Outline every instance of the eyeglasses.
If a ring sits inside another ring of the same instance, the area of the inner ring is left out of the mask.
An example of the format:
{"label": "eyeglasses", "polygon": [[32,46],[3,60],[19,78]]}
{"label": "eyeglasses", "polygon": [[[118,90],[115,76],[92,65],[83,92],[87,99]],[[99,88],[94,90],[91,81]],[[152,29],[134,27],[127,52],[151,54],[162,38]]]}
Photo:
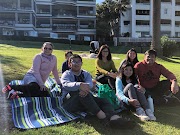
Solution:
{"label": "eyeglasses", "polygon": [[110,52],[108,51],[101,51],[104,52]]}
{"label": "eyeglasses", "polygon": [[50,48],[44,47],[44,50],[52,50],[52,48]]}
{"label": "eyeglasses", "polygon": [[82,64],[82,62],[80,61],[71,61],[71,62],[73,65],[78,64]]}

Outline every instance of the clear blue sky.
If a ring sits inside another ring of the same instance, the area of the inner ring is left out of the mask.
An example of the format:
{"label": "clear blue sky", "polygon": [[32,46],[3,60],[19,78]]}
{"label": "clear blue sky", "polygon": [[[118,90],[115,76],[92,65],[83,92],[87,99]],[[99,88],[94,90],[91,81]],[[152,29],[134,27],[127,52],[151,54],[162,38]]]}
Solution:
{"label": "clear blue sky", "polygon": [[96,0],[96,3],[100,3],[104,1],[105,0]]}

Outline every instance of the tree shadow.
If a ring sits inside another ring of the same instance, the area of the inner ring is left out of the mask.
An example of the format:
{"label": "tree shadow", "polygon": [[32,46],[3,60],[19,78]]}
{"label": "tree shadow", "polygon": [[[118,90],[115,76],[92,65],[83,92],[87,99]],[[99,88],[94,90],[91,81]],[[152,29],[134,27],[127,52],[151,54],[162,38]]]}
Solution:
{"label": "tree shadow", "polygon": [[180,58],[176,57],[169,59],[171,58],[165,57],[160,57],[162,60],[173,63],[180,64],[180,62],[174,61],[172,59],[176,60],[180,60]]}
{"label": "tree shadow", "polygon": [[126,135],[132,134],[145,135],[149,135],[148,133],[144,132],[142,127],[138,124],[140,123],[144,123],[138,119],[134,118],[134,117],[130,112],[129,114],[126,110],[126,112],[123,112],[119,114],[123,116],[122,117],[130,118],[133,122],[134,126],[133,128],[123,129],[116,129],[108,127],[105,127],[102,122],[95,117],[96,116],[91,116],[86,118],[82,121],[84,122],[88,125],[94,127],[94,128],[99,134],[106,135],[117,135],[121,134]]}
{"label": "tree shadow", "polygon": [[[38,49],[39,47],[39,50],[42,46],[44,42],[24,41],[8,41],[0,40],[0,44],[5,44],[17,47],[26,48],[33,48]],[[66,50],[81,51],[89,51],[90,49],[91,48],[87,45],[81,45],[69,44],[57,43],[53,43],[54,49],[57,50],[62,50],[66,51]]]}
{"label": "tree shadow", "polygon": [[171,59],[180,60],[180,57],[174,57]]}
{"label": "tree shadow", "polygon": [[156,109],[156,113],[155,113],[157,118],[157,122],[164,125],[169,125],[178,129],[180,128],[180,106],[176,106],[172,107],[168,106],[162,106],[164,107],[159,107]]}
{"label": "tree shadow", "polygon": [[[1,64],[2,64],[3,75],[7,77],[4,78],[5,83],[9,83],[11,81],[16,79],[17,80],[21,80],[23,75],[24,74],[20,74],[19,72],[21,69],[25,69],[28,67],[26,67],[21,64],[20,63],[18,60],[18,58],[13,56],[6,56],[0,55]],[[17,78],[12,78],[13,73],[15,75],[17,76],[13,76]],[[17,67],[19,68],[16,68]]]}

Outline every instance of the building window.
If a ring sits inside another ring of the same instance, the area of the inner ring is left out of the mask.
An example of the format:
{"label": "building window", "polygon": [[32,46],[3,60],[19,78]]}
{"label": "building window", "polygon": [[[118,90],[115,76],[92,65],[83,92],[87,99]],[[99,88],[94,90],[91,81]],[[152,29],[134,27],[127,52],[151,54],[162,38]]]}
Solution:
{"label": "building window", "polygon": [[136,3],[150,3],[150,0],[136,0]]}
{"label": "building window", "polygon": [[161,31],[161,36],[166,36],[170,37],[171,33],[170,31]]}
{"label": "building window", "polygon": [[175,16],[180,16],[180,11],[175,11]]}
{"label": "building window", "polygon": [[130,21],[124,21],[124,25],[129,25],[130,23]]}
{"label": "building window", "polygon": [[164,25],[170,25],[171,24],[171,20],[161,19],[161,24]]}
{"label": "building window", "polygon": [[180,27],[180,21],[175,21],[175,25],[176,27]]}
{"label": "building window", "polygon": [[164,10],[164,14],[168,14],[168,9],[166,7]]}
{"label": "building window", "polygon": [[149,21],[137,20],[136,21],[136,25],[149,25]]}
{"label": "building window", "polygon": [[171,0],[161,0],[161,2],[171,2]]}
{"label": "building window", "polygon": [[175,37],[180,37],[180,32],[175,32]]}
{"label": "building window", "polygon": [[176,5],[180,5],[180,1],[176,1],[175,4]]}
{"label": "building window", "polygon": [[148,10],[136,10],[136,15],[149,15],[150,13],[150,11]]}

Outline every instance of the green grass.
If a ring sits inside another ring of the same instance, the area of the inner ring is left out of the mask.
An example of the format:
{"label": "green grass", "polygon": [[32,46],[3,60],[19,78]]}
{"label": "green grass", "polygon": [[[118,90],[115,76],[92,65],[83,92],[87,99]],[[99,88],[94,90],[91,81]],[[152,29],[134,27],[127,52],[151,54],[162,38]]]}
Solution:
{"label": "green grass", "polygon": [[[157,118],[157,122],[142,122],[132,115],[132,114],[124,112],[123,115],[130,117],[136,122],[136,126],[134,129],[124,130],[114,130],[105,128],[101,125],[97,119],[93,117],[89,118],[84,121],[75,121],[62,125],[60,125],[38,129],[20,131],[17,129],[13,129],[10,134],[29,135],[59,135],[82,134],[86,134],[99,135],[97,134],[114,135],[118,134],[127,135],[152,135],[150,134],[159,135],[170,135],[168,134],[176,135],[180,135],[180,106],[174,107],[156,107],[155,114]],[[12,80],[17,79],[22,79],[24,75],[31,66],[34,55],[40,52],[40,48],[43,42],[33,42],[11,41],[0,41],[0,57],[5,83],[7,83]],[[170,59],[164,58],[157,58],[158,63],[161,63],[176,75],[178,80],[178,84],[180,84],[180,74],[179,70],[180,66],[180,57],[174,57]],[[54,44],[56,49],[52,52],[58,57],[58,69],[61,70],[61,65],[64,60],[64,51],[69,49],[69,44]],[[121,60],[114,60],[116,67],[118,68],[120,63],[125,57],[125,52],[131,47],[110,47],[113,53],[113,57],[119,57]],[[95,68],[94,64],[96,59],[83,59],[83,68],[90,72],[94,77],[95,73]],[[84,53],[89,54],[89,46],[72,45],[71,47],[74,52],[80,54]],[[138,57],[140,61],[143,59],[143,54],[138,53]],[[140,49],[136,48],[138,50]],[[160,78],[163,79],[163,77]]]}

